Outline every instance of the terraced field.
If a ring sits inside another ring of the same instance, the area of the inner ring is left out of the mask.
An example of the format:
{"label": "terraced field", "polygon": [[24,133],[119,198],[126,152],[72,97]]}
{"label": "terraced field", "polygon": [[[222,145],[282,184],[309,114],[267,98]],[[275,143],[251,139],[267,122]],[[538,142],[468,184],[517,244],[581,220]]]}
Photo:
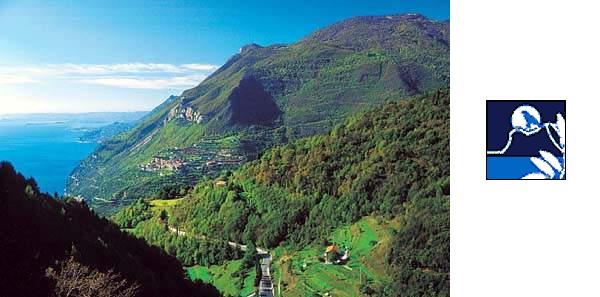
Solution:
{"label": "terraced field", "polygon": [[344,265],[326,264],[319,259],[325,250],[324,246],[312,246],[296,252],[281,248],[275,250],[274,272],[276,291],[281,278],[282,293],[286,296],[309,296],[329,293],[330,296],[362,296],[361,290],[368,286],[377,287],[391,280],[385,270],[385,255],[388,250],[393,231],[399,228],[397,220],[389,221],[374,217],[365,217],[353,225],[345,226],[336,230],[331,236],[329,240],[339,246],[342,250],[349,249],[350,260]]}

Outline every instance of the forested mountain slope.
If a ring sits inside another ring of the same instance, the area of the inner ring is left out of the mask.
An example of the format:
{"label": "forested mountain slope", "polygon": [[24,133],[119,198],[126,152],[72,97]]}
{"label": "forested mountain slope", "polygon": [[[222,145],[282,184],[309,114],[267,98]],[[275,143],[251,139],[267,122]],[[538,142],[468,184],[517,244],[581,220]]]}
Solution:
{"label": "forested mountain slope", "polygon": [[105,219],[98,218],[85,204],[74,199],[58,200],[41,193],[33,179],[26,179],[15,171],[9,163],[0,162],[0,253],[2,257],[0,264],[0,296],[161,296],[219,296],[212,286],[192,283],[186,279],[180,263],[174,258],[141,240],[120,231],[118,227]]}
{"label": "forested mountain slope", "polygon": [[349,19],[320,30],[293,44],[264,46],[252,44],[245,46],[219,69],[196,87],[186,91],[154,112],[135,128],[103,144],[75,169],[68,184],[68,192],[83,197],[98,209],[110,209],[120,202],[129,203],[135,199],[160,191],[161,186],[177,184],[182,186],[192,184],[203,177],[213,175],[224,169],[235,168],[247,160],[253,159],[267,147],[303,137],[327,132],[350,114],[371,108],[391,99],[395,100],[447,86],[449,82],[449,22],[432,21],[415,13],[376,17],[358,17]]}
{"label": "forested mountain slope", "polygon": [[449,296],[449,94],[447,89],[405,100],[388,102],[371,111],[353,116],[324,136],[312,136],[269,149],[261,158],[215,180],[202,182],[190,193],[170,210],[169,223],[197,237],[208,236],[238,242],[251,243],[268,248],[284,247],[297,250],[327,240],[336,229],[358,221],[366,216],[376,216],[401,222],[398,230],[379,255],[384,257],[390,280],[375,289],[385,296]]}

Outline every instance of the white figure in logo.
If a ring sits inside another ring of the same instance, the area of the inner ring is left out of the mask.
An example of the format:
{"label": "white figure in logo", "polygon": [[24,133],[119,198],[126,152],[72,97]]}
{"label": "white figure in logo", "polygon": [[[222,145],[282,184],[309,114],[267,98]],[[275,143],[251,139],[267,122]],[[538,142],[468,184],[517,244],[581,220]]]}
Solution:
{"label": "white figure in logo", "polygon": [[[521,133],[526,136],[532,135],[540,131],[545,128],[549,138],[554,145],[562,154],[562,162],[551,153],[543,150],[539,151],[541,157],[531,157],[530,160],[540,171],[527,174],[521,179],[563,179],[565,175],[565,118],[559,113],[557,114],[556,123],[542,123],[540,114],[534,107],[527,105],[522,105],[514,110],[511,119],[513,129],[508,133],[508,140],[504,148],[498,151],[486,151],[490,155],[503,155],[506,151],[510,147],[514,133]],[[559,137],[559,141],[557,142],[551,132],[552,128]]]}

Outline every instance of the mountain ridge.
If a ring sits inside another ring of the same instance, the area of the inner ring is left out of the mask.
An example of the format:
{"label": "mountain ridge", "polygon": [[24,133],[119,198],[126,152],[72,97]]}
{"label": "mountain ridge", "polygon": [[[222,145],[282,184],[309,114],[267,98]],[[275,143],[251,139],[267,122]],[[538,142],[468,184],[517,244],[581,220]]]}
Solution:
{"label": "mountain ridge", "polygon": [[[245,45],[222,66],[197,86],[187,90],[130,131],[104,144],[74,170],[68,185],[68,192],[91,202],[94,197],[116,201],[128,201],[144,194],[157,193],[161,184],[178,183],[182,186],[240,164],[227,158],[206,160],[204,165],[197,161],[194,166],[183,166],[188,181],[182,181],[180,172],[140,172],[140,167],[161,155],[171,155],[175,148],[183,163],[193,163],[194,156],[178,153],[185,148],[199,147],[204,151],[214,149],[206,147],[207,137],[217,144],[216,152],[224,150],[223,155],[233,154],[236,159],[253,160],[261,151],[273,145],[302,137],[326,132],[350,114],[375,106],[389,100],[396,100],[447,86],[449,82],[449,26],[447,22],[433,21],[419,15],[404,14],[391,16],[352,18],[321,29],[292,44],[263,46],[255,44]],[[214,160],[220,164],[214,168],[208,165]],[[127,180],[135,180],[139,185]]]}

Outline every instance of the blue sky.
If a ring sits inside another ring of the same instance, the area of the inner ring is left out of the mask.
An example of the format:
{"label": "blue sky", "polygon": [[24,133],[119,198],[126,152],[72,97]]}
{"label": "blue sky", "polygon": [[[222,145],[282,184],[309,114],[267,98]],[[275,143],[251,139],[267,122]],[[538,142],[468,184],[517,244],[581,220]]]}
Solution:
{"label": "blue sky", "polygon": [[114,111],[149,110],[171,94],[176,94],[198,83],[223,63],[243,45],[253,42],[263,45],[294,42],[313,31],[345,18],[361,15],[382,15],[408,12],[419,13],[434,19],[449,19],[449,0],[343,1],[204,1],[55,1],[0,0],[0,76],[0,113]]}

